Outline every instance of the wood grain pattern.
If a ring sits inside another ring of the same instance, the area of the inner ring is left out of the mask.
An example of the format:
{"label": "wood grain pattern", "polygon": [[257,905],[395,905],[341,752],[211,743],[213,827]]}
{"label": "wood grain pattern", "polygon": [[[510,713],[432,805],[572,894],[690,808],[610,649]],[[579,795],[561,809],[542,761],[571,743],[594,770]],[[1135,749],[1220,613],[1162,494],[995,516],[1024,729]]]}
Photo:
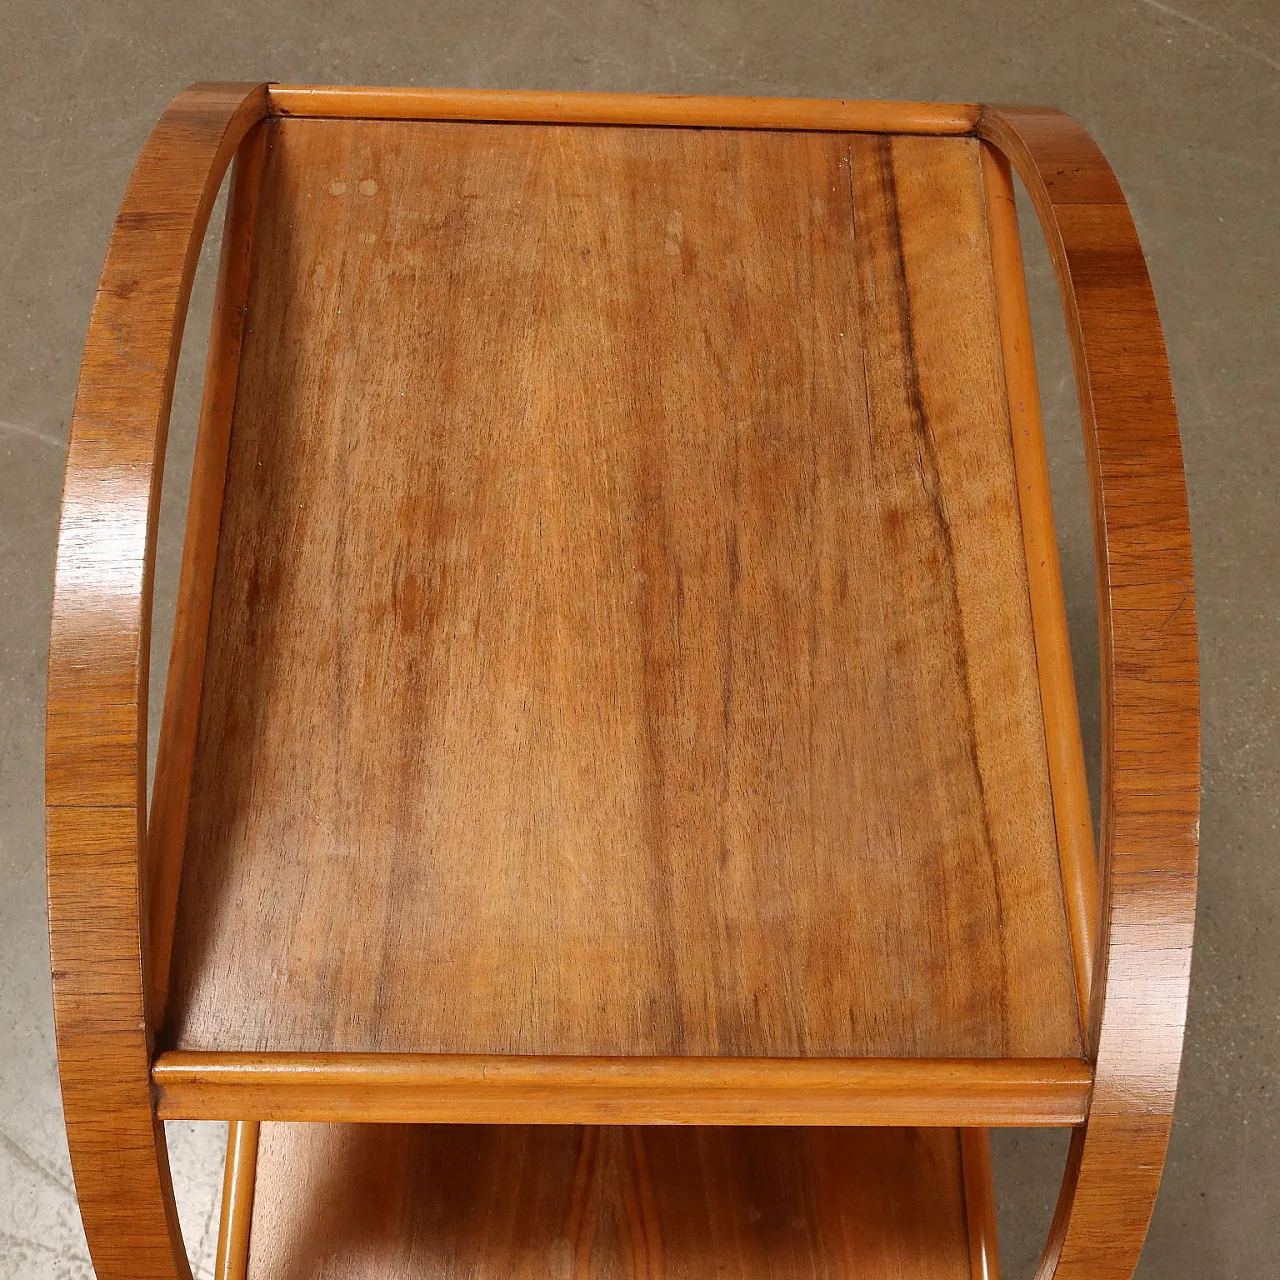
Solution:
{"label": "wood grain pattern", "polygon": [[250,1234],[257,1168],[260,1127],[256,1121],[235,1120],[229,1126],[217,1249],[215,1257],[214,1280],[245,1280],[248,1263]]}
{"label": "wood grain pattern", "polygon": [[642,126],[851,131],[909,134],[971,134],[980,108],[970,104],[672,95],[654,95],[498,90],[275,85],[268,86],[271,111],[284,117],[497,121],[555,124],[604,124]]}
{"label": "wood grain pattern", "polygon": [[147,686],[154,537],[168,417],[183,322],[199,248],[220,180],[241,138],[267,108],[261,85],[194,86],[177,97],[148,138],[124,195],[94,305],[71,426],[56,568],[49,660],[46,754],[47,848],[51,959],[60,1077],[70,1156],[88,1245],[99,1280],[187,1280],[190,1274],[174,1207],[162,1129],[154,1115],[149,1074],[151,1043],[145,1008],[145,787]]}
{"label": "wood grain pattern", "polygon": [[1198,669],[1191,550],[1180,442],[1161,328],[1143,254],[1122,192],[1101,151],[1077,123],[1052,108],[985,108],[978,132],[1011,160],[1032,195],[1056,267],[1073,350],[1095,515],[1102,687],[1103,761],[1101,832],[1102,904],[1090,1023],[1096,1075],[1088,1124],[1074,1136],[1063,1190],[1039,1275],[1060,1280],[1127,1280],[1136,1264],[1161,1178],[1181,1056],[1194,921],[1199,814],[1199,726]]}
{"label": "wood grain pattern", "polygon": [[976,142],[825,134],[284,120],[271,124],[216,583],[175,965],[170,1044],[181,1049],[679,1055],[1070,1058],[1079,1049]]}
{"label": "wood grain pattern", "polygon": [[826,1275],[871,1280],[970,1280],[960,1145],[955,1129],[667,1129],[651,1127],[308,1126],[264,1124],[248,1269],[249,1279],[416,1280],[461,1276],[515,1280],[525,1277],[721,1277],[748,1280],[803,1280]]}
{"label": "wood grain pattern", "polygon": [[1086,1117],[1091,1076],[1087,1063],[1067,1060],[884,1061],[861,1059],[634,1058],[630,1059],[469,1057],[381,1054],[234,1054],[171,1052],[159,1055],[153,1067],[160,1115],[166,1119],[354,1120],[383,1122],[777,1124],[1028,1126],[1078,1124]]}
{"label": "wood grain pattern", "polygon": [[1005,157],[984,143],[982,162],[992,248],[992,257],[1021,514],[1057,840],[1072,947],[1074,974],[1082,1020],[1087,1020],[1098,932],[1099,896],[1097,861],[1054,517],[1031,326],[1011,172]]}

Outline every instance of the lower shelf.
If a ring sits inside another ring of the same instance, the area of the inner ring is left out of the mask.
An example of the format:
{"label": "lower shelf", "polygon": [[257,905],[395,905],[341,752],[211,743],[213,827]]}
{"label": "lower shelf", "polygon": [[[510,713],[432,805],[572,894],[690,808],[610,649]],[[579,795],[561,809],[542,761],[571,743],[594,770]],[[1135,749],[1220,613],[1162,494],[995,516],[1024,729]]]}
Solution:
{"label": "lower shelf", "polygon": [[581,1277],[704,1280],[813,1280],[817,1277],[887,1280],[993,1280],[997,1274],[989,1165],[985,1130],[934,1129],[398,1125],[265,1123],[260,1127],[255,1183],[250,1197],[253,1126],[232,1125],[232,1146],[251,1158],[227,1161],[232,1189],[223,1223],[223,1276],[263,1280],[522,1280],[569,1280]]}

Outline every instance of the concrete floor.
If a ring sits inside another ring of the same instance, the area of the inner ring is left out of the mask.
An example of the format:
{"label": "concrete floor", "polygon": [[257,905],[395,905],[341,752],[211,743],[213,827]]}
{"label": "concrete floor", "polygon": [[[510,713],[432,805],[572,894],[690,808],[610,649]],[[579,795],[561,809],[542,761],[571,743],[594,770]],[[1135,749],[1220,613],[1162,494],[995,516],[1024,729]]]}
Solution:
{"label": "concrete floor", "polygon": [[[1273,1275],[1280,1246],[1280,1166],[1274,1089],[1280,1054],[1280,870],[1277,856],[1280,507],[1277,503],[1277,162],[1280,157],[1280,11],[1268,0],[855,2],[609,0],[538,5],[476,0],[363,5],[344,0],[194,5],[6,0],[0,42],[0,175],[0,709],[0,1277],[89,1277],[62,1134],[50,1013],[43,892],[41,750],[47,615],[67,422],[93,290],[121,190],[146,131],[172,92],[194,78],[1051,102],[1081,117],[1106,150],[1134,205],[1168,335],[1187,457],[1202,627],[1205,769],[1202,895],[1186,1066],[1165,1184],[1139,1275],[1197,1280]],[[1097,723],[1087,510],[1070,378],[1044,254],[1030,256],[1073,636],[1095,765]],[[1064,1148],[1058,1135],[1007,1133],[996,1144],[1006,1276],[1028,1275],[1046,1228]],[[217,1126],[184,1126],[172,1138],[187,1237],[200,1275],[210,1275],[221,1136]],[[175,412],[159,591],[161,616],[170,608],[195,398],[195,360],[187,360]],[[188,333],[207,333],[207,271]]]}

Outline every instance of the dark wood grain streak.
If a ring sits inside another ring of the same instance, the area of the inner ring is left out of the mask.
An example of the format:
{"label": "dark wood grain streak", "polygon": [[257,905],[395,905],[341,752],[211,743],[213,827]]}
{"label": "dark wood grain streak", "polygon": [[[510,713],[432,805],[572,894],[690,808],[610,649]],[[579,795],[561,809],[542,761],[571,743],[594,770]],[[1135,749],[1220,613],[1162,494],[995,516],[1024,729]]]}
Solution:
{"label": "dark wood grain streak", "polygon": [[263,1125],[250,1246],[248,1280],[427,1280],[451,1278],[652,1280],[713,1275],[731,1280],[809,1280],[816,1275],[872,1280],[971,1280],[963,1178],[957,1130],[945,1129],[674,1129],[653,1127],[286,1125]]}
{"label": "dark wood grain streak", "polygon": [[1031,194],[1053,257],[1071,338],[1094,506],[1102,684],[1103,761],[1101,835],[1102,902],[1090,1028],[1096,1080],[1087,1125],[1073,1137],[1068,1169],[1040,1276],[1066,1280],[1127,1280],[1136,1264],[1161,1178],[1181,1058],[1194,921],[1199,820],[1199,699],[1192,561],[1181,449],[1162,332],[1142,250],[1119,184],[1096,144],[1070,116],[1048,108],[985,108],[978,132],[1009,157]]}
{"label": "dark wood grain streak", "polygon": [[155,529],[169,410],[185,312],[202,237],[224,171],[242,137],[267,108],[261,85],[194,86],[175,99],[147,140],[124,195],[92,313],[70,433],[56,568],[49,659],[46,764],[48,890],[54,1009],[64,1112],[79,1206],[94,1267],[100,1280],[188,1280],[190,1273],[175,1212],[162,1128],[155,1116],[149,1075],[151,1044],[145,1004],[145,789],[148,656]]}
{"label": "dark wood grain streak", "polygon": [[1078,1034],[1049,792],[976,142],[806,133],[282,119],[270,128],[228,477],[176,948],[169,1045],[190,1050],[737,1056],[1076,1057]]}
{"label": "dark wood grain streak", "polygon": [[[896,582],[894,607],[877,619],[890,654],[909,656],[898,677],[915,688],[893,688],[894,718],[920,707],[916,752],[895,754],[894,768],[912,768],[917,750],[923,758],[915,791],[921,824],[941,824],[958,791],[977,820],[963,835],[956,862],[989,885],[984,962],[1009,982],[1028,977],[1027,952],[1032,924],[1022,913],[1024,883],[1001,883],[1009,873],[1004,849],[1053,846],[1045,756],[1022,738],[1018,729],[1042,725],[1035,675],[1025,651],[1011,653],[1005,628],[1010,614],[1017,616],[1021,635],[1032,632],[1025,599],[993,595],[988,588],[995,565],[1002,581],[1025,580],[1025,564],[1006,532],[1018,523],[1010,502],[1016,486],[1005,411],[993,407],[1003,393],[1003,377],[988,348],[998,322],[986,256],[941,253],[939,243],[983,227],[984,197],[966,187],[967,208],[944,202],[941,164],[924,163],[916,139],[863,137],[853,142],[853,201],[866,326],[862,351],[872,449],[879,460],[875,500],[885,537],[879,553],[887,565],[915,561],[921,568]],[[938,619],[946,631],[941,644],[922,645],[897,631],[902,617]],[[960,294],[970,300],[972,331],[950,326],[938,315]],[[947,954],[955,967],[972,962],[972,942],[957,941]],[[931,205],[946,208],[951,222],[942,230],[919,213]],[[1039,975],[1062,975],[1061,952],[1032,966]],[[954,402],[962,394],[975,413],[991,413],[985,432]],[[980,494],[966,495],[963,476],[985,474],[989,486]],[[1055,1004],[1064,998],[1063,987],[1044,982],[1040,994]],[[1008,1019],[1008,1008],[987,1008],[987,1020]],[[1056,947],[1060,904],[1054,903],[1054,938],[1040,943]]]}

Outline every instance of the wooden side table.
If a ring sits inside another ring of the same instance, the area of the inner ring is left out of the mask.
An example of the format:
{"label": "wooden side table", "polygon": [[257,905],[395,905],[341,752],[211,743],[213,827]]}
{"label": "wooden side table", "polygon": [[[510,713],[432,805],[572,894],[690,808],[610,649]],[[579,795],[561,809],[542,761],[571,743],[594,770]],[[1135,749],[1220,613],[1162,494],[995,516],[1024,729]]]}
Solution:
{"label": "wooden side table", "polygon": [[[149,137],[123,200],[92,318],[71,434],[53,611],[48,710],[48,861],[55,1010],[69,1144],[90,1251],[101,1279],[188,1280],[160,1122],[171,1117],[232,1120],[218,1273],[231,1277],[995,1277],[988,1126],[1073,1125],[1069,1164],[1041,1275],[1095,1280],[1132,1274],[1160,1179],[1180,1057],[1193,919],[1198,801],[1198,698],[1192,574],[1180,448],[1159,321],[1128,209],[1101,152],[1072,120],[1049,108],[198,84],[178,96]],[[1054,258],[1074,351],[1096,516],[1105,740],[1100,860],[1094,857],[1009,165],[1026,181]],[[155,784],[145,779],[151,581],[166,425],[191,278],[216,191],[234,159]]]}

